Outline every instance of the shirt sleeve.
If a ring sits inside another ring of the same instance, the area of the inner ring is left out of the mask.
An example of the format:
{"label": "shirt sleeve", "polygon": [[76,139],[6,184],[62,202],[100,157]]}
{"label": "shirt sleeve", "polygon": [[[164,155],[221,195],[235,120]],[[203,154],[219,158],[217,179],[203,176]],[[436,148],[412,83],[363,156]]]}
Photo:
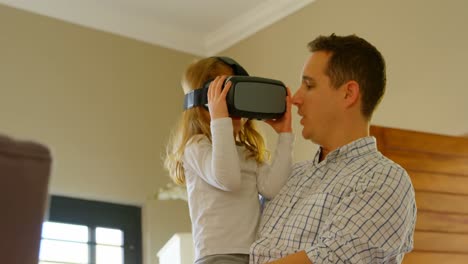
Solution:
{"label": "shirt sleeve", "polygon": [[294,135],[291,133],[279,133],[276,150],[271,164],[264,163],[260,165],[258,169],[257,182],[259,193],[267,199],[272,199],[280,190],[285,184],[291,174],[292,160],[292,151],[294,140]]}
{"label": "shirt sleeve", "polygon": [[233,130],[231,118],[219,118],[211,121],[212,142],[205,136],[197,136],[190,140],[189,144],[186,148],[184,154],[184,162],[189,166],[207,183],[216,188],[226,191],[236,191],[240,189],[241,183],[241,178],[239,160],[233,134]]}
{"label": "shirt sleeve", "polygon": [[[343,199],[337,206],[333,208],[329,218],[319,234],[319,242],[305,251],[314,264],[329,263],[400,263],[403,253],[410,251],[412,247],[412,237],[416,215],[416,209],[414,199],[414,191],[406,171],[400,168],[392,167],[386,170],[376,173],[373,178],[385,179],[381,182],[366,182],[364,179],[353,194]],[[402,241],[410,241],[408,244]]]}

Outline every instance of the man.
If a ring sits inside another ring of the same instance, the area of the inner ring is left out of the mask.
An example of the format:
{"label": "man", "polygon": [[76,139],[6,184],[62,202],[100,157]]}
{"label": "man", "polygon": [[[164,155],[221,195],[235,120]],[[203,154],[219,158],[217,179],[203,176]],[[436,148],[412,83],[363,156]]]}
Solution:
{"label": "man", "polygon": [[307,45],[312,53],[304,65],[301,85],[292,98],[292,103],[298,107],[298,113],[302,118],[300,122],[303,127],[302,136],[321,146],[313,160],[302,162],[294,165],[292,174],[286,185],[276,197],[265,206],[256,241],[251,247],[251,263],[292,263],[296,264],[307,263],[401,263],[404,254],[412,249],[416,212],[414,190],[409,177],[405,170],[377,151],[375,138],[369,136],[369,124],[374,110],[384,94],[386,79],[384,59],[378,50],[365,40],[354,35],[341,37],[333,34],[327,37],[321,36]]}

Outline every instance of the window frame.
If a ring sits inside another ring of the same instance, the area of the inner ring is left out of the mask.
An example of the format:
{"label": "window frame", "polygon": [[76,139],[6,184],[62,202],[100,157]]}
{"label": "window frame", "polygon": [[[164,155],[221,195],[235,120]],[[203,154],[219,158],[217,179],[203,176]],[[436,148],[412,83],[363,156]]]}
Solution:
{"label": "window frame", "polygon": [[142,243],[141,220],[141,208],[136,206],[125,205],[106,202],[86,200],[55,195],[50,196],[50,203],[49,212],[46,221],[82,225],[88,226],[90,231],[89,238],[89,257],[90,263],[95,263],[96,251],[95,231],[96,227],[113,228],[122,230],[124,234],[123,244],[124,264],[138,264],[142,263]]}

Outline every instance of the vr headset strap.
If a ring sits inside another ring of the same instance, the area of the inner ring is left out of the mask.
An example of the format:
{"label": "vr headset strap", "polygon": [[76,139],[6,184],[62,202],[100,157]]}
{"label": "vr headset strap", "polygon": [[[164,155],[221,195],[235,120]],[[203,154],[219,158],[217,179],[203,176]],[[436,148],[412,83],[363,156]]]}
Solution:
{"label": "vr headset strap", "polygon": [[[206,82],[203,88],[193,90],[185,95],[184,102],[184,110],[189,109],[196,106],[203,106],[207,104],[207,100],[208,82]],[[249,76],[249,75],[245,69],[233,59],[229,57],[214,57],[228,65],[233,69],[234,75]]]}
{"label": "vr headset strap", "polygon": [[186,94],[184,100],[184,110],[189,109],[195,106],[205,105],[208,103],[207,96],[208,87],[206,85],[205,87],[198,89],[192,91]]}
{"label": "vr headset strap", "polygon": [[246,76],[250,76],[249,75],[245,69],[238,63],[233,59],[229,57],[214,57],[221,61],[225,63],[231,67],[233,69],[234,75]]}

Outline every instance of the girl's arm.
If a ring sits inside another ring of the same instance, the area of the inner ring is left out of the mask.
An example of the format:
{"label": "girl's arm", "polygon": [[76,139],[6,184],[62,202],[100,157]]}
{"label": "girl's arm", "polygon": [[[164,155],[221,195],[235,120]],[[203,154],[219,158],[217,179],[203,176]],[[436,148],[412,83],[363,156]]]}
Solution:
{"label": "girl's arm", "polygon": [[257,184],[259,192],[267,199],[272,199],[280,190],[285,184],[291,173],[292,159],[292,151],[294,140],[294,136],[292,133],[291,108],[291,92],[289,88],[287,88],[286,107],[286,111],[282,118],[274,120],[266,120],[265,122],[271,126],[279,135],[276,150],[271,165],[265,164],[260,165],[257,178]]}
{"label": "girl's arm", "polygon": [[232,122],[230,118],[222,118],[211,121],[212,139],[212,144],[207,137],[201,135],[194,137],[186,148],[184,154],[184,162],[199,176],[207,183],[216,188],[226,191],[236,191],[240,189],[241,182],[241,178],[239,160],[233,136]]}
{"label": "girl's arm", "polygon": [[272,199],[286,183],[291,173],[292,161],[292,152],[294,140],[294,135],[291,133],[279,133],[278,141],[274,156],[271,164],[265,163],[259,166],[258,170],[257,183],[259,193],[268,199]]}
{"label": "girl's arm", "polygon": [[208,105],[211,121],[211,127],[212,145],[206,136],[189,150],[185,150],[189,162],[198,175],[209,184],[224,191],[236,191],[240,189],[241,183],[240,165],[234,138],[232,121],[229,117],[226,101],[226,95],[232,85],[229,81],[223,89],[221,89],[227,76],[218,76],[211,83],[208,90]]}

